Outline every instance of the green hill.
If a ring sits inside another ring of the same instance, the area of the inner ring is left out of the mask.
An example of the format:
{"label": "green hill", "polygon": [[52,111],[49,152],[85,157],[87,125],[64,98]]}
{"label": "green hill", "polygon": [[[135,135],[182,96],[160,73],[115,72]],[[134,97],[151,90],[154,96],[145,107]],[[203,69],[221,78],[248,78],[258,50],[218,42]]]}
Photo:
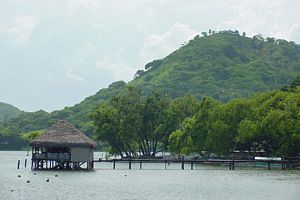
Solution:
{"label": "green hill", "polygon": [[30,132],[47,128],[59,119],[66,119],[69,121],[82,131],[91,137],[93,130],[93,122],[89,119],[88,115],[93,108],[95,106],[101,102],[109,100],[112,97],[116,95],[123,90],[127,83],[120,81],[111,84],[108,88],[102,89],[93,96],[88,97],[78,104],[71,107],[65,107],[64,109],[50,113],[48,113],[42,110],[35,112],[25,112],[15,118],[10,119],[7,123],[0,124],[0,150],[9,150],[25,148],[28,143],[29,142],[23,139],[24,134]]}
{"label": "green hill", "polygon": [[255,36],[252,38],[241,36],[236,32],[228,31],[225,31],[204,37],[197,36],[182,47],[165,58],[160,60],[156,60],[150,63],[145,66],[145,71],[140,70],[136,75],[136,79],[130,83],[142,88],[146,94],[153,90],[162,90],[173,97],[181,96],[187,93],[191,93],[197,97],[210,96],[224,102],[234,98],[246,97],[256,92],[261,92],[277,88],[287,84],[300,74],[300,47],[293,42],[288,42],[284,40],[276,40],[272,38],[263,39],[260,35]]}
{"label": "green hill", "polygon": [[3,122],[7,121],[12,118],[19,116],[21,113],[22,115],[22,111],[15,107],[11,105],[4,103],[0,102],[0,122]]}
{"label": "green hill", "polygon": [[[203,37],[197,36],[186,44],[163,59],[153,61],[145,65],[145,69],[137,72],[134,79],[127,84],[141,88],[144,97],[152,91],[157,91],[164,92],[171,97],[177,97],[189,93],[194,95],[199,98],[206,96],[210,96],[221,101],[226,102],[234,98],[247,97],[254,93],[272,90],[287,85],[300,74],[300,46],[292,42],[270,38],[265,39],[258,35],[251,38],[239,35],[238,31],[221,31],[221,32],[209,35],[203,33]],[[126,85],[122,80],[111,84],[108,88],[103,89],[79,103],[71,107],[65,107],[64,109],[50,113],[40,111],[33,113],[25,113],[16,118],[9,120],[9,122],[0,126],[0,141],[5,141],[0,143],[0,149],[12,149],[19,148],[27,144],[21,139],[23,134],[29,132],[46,128],[58,119],[67,119],[86,134],[91,135],[94,129],[93,124],[88,115],[93,108],[102,101],[106,101],[123,90]]]}

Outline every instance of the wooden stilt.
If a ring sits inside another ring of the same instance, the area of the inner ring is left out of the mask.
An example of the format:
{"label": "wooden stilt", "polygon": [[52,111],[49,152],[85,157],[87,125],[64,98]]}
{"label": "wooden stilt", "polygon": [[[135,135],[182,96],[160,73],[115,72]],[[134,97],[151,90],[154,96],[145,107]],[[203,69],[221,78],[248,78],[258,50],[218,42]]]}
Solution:
{"label": "wooden stilt", "polygon": [[165,171],[167,168],[167,160],[165,160]]}
{"label": "wooden stilt", "polygon": [[286,169],[285,168],[285,165],[283,161],[282,163],[282,170]]}
{"label": "wooden stilt", "polygon": [[113,168],[115,171],[116,162],[117,161],[113,160]]}
{"label": "wooden stilt", "polygon": [[271,168],[270,164],[272,163],[268,162],[268,170],[272,169]]}
{"label": "wooden stilt", "polygon": [[191,161],[191,170],[193,170],[193,161]]}
{"label": "wooden stilt", "polygon": [[20,165],[20,160],[18,160],[17,165],[17,169],[19,169]]}
{"label": "wooden stilt", "polygon": [[142,161],[140,161],[140,171],[142,168]]}
{"label": "wooden stilt", "polygon": [[25,169],[27,166],[27,159],[25,159],[24,164]]}
{"label": "wooden stilt", "polygon": [[131,160],[129,160],[129,170],[131,170]]}

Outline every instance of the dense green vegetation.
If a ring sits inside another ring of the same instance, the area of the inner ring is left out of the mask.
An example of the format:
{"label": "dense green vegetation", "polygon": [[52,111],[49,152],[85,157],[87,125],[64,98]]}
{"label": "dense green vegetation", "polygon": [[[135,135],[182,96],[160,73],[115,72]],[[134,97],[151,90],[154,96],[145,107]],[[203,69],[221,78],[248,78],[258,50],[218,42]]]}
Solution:
{"label": "dense green vegetation", "polygon": [[11,105],[4,103],[0,102],[0,122],[6,122],[10,119],[18,116],[23,113],[22,112],[22,111],[15,107]]}
{"label": "dense green vegetation", "polygon": [[[165,131],[167,135],[178,129],[178,133],[183,132],[184,124],[180,124],[186,116],[177,117],[173,112],[173,122],[169,119],[172,114],[170,110],[175,101],[180,101],[174,98],[183,97],[188,94],[193,94],[198,100],[206,96],[212,97],[216,103],[227,102],[235,98],[241,98],[248,97],[254,93],[280,88],[287,93],[290,93],[288,87],[283,87],[300,74],[300,48],[297,44],[283,40],[277,40],[273,38],[263,38],[259,35],[249,38],[244,33],[241,37],[237,31],[222,31],[218,33],[213,32],[203,33],[203,37],[197,36],[186,44],[165,58],[148,63],[143,70],[139,70],[132,81],[126,85],[135,88],[140,92],[136,96],[140,103],[135,106],[143,108],[151,117],[151,109],[146,110],[147,104],[159,107],[161,103],[169,104],[161,115],[167,116],[169,124]],[[107,88],[101,90],[94,95],[71,107],[49,113],[42,111],[31,113],[22,113],[18,116],[0,123],[0,149],[19,149],[25,147],[28,143],[24,138],[33,132],[45,129],[59,119],[66,119],[90,137],[99,124],[95,126],[90,114],[94,112],[99,104],[103,106],[105,102],[109,102],[110,110],[121,119],[126,118],[126,113],[121,105],[124,99],[120,97],[116,98],[126,86],[125,82],[120,81],[112,84]],[[158,150],[167,146],[169,138],[164,135],[162,141],[157,142],[153,135],[158,134],[153,132],[162,122],[158,120],[147,125],[144,123],[148,122],[146,114],[141,113],[139,117],[142,122],[137,129],[145,132],[146,136],[124,147],[128,154],[134,154],[136,150],[127,150],[138,147],[144,150],[146,155],[151,154],[147,144],[142,144],[147,141]],[[133,132],[129,134],[137,134],[137,130],[127,129]],[[156,103],[153,99],[162,99],[160,103]],[[94,137],[100,138],[100,133]],[[118,151],[113,146],[112,151]],[[103,109],[107,109],[106,105]]]}
{"label": "dense green vegetation", "polygon": [[222,103],[210,97],[205,97],[199,101],[191,95],[180,97],[173,100],[166,96],[156,93],[152,93],[142,102],[140,91],[132,87],[128,87],[108,103],[104,103],[98,106],[92,115],[97,128],[95,133],[96,139],[110,143],[112,153],[116,153],[124,157],[141,155],[145,157],[155,156],[156,153],[162,150],[170,151],[174,153],[187,155],[196,153],[204,157],[208,157],[212,155],[222,157],[227,157],[234,151],[246,151],[250,153],[259,151],[271,156],[294,156],[300,154],[300,77],[292,83],[290,87],[285,87],[283,91],[277,90],[255,95],[250,98],[242,99],[235,99],[227,103]]}
{"label": "dense green vegetation", "polygon": [[273,38],[268,38],[264,39],[261,35],[257,35],[252,38],[240,36],[238,32],[226,31],[209,35],[203,33],[204,37],[197,36],[179,49],[163,59],[154,61],[146,65],[144,71],[140,70],[136,73],[135,80],[129,84],[142,88],[143,93],[149,94],[152,90],[159,91],[163,91],[172,97],[177,97],[189,93],[193,94],[200,99],[205,96],[210,96],[220,101],[225,102],[235,98],[240,98],[247,97],[256,92],[261,92],[275,89],[287,84],[300,74],[300,48],[297,44],[283,40],[277,40]]}
{"label": "dense green vegetation", "polygon": [[197,153],[203,156],[208,156],[212,153],[222,156],[226,156],[235,150],[254,152],[263,150],[267,155],[286,156],[294,156],[300,154],[300,86],[292,91],[276,91],[268,92],[254,96],[248,99],[238,99],[230,101],[229,103],[223,104],[209,97],[203,99],[200,104],[200,109],[193,117],[185,119],[181,128],[171,134],[169,138],[170,146],[170,150],[176,153],[190,154],[191,153]]}
{"label": "dense green vegetation", "polygon": [[110,103],[103,103],[99,105],[92,115],[95,123],[96,129],[95,135],[97,140],[108,142],[111,147],[111,152],[116,153],[123,157],[142,155],[146,157],[155,156],[156,153],[162,150],[166,150],[168,145],[168,138],[171,132],[180,127],[182,120],[193,115],[198,107],[197,99],[190,95],[185,96],[172,100],[167,96],[157,93],[152,93],[144,100],[142,100],[140,90],[129,86],[118,95],[111,99]]}

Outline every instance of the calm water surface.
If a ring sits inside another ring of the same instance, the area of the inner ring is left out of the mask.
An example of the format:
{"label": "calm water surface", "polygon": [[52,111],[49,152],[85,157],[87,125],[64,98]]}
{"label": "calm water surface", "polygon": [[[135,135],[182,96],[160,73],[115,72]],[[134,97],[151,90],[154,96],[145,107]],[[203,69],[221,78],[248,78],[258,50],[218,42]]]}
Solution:
{"label": "calm water surface", "polygon": [[[24,158],[31,159],[26,156],[26,152],[0,152],[0,199],[23,199],[27,200],[38,199],[53,199],[57,200],[74,199],[133,200],[162,200],[166,199],[170,200],[204,200],[208,199],[219,200],[251,200],[255,199],[266,200],[300,200],[300,170],[293,171],[289,170],[279,170],[251,169],[245,170],[239,169],[231,171],[224,167],[196,166],[196,170],[189,170],[187,165],[187,170],[180,170],[181,165],[173,164],[169,165],[167,170],[164,170],[164,164],[143,164],[143,170],[139,170],[139,164],[133,164],[133,170],[127,170],[128,165],[116,163],[117,170],[112,170],[112,165],[109,163],[97,163],[95,170],[90,172],[82,171],[78,172],[70,171],[35,171],[36,175],[28,168],[24,169]],[[17,159],[22,160],[20,170],[16,169]],[[100,157],[98,152],[95,157]],[[50,182],[46,182],[49,177]],[[26,183],[28,179],[31,183]],[[17,175],[21,175],[20,179]],[[57,173],[58,177],[54,176]]]}

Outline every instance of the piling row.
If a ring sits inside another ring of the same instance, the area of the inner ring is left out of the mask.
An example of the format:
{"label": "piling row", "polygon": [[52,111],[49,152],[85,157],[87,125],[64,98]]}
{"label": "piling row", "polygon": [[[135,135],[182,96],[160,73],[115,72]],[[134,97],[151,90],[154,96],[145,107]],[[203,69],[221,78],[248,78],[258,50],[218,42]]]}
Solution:
{"label": "piling row", "polygon": [[[21,160],[18,160],[17,163],[17,169],[20,169]],[[27,166],[27,159],[25,159],[24,162],[24,168],[28,167]]]}
{"label": "piling row", "polygon": [[[128,162],[128,169],[131,170],[132,168],[132,163],[139,163],[139,168],[141,171],[144,162],[145,163],[164,163],[165,165],[165,170],[167,169],[167,165],[170,165],[170,163],[181,163],[181,169],[184,170],[186,164],[190,164],[190,169],[193,170],[194,168],[194,164],[228,164],[229,168],[229,170],[235,170],[235,163],[265,163],[267,166],[268,170],[271,170],[271,164],[281,164],[281,169],[283,170],[295,163],[300,163],[300,161],[296,160],[291,161],[281,160],[280,161],[274,160],[183,160],[185,159],[179,160],[174,160],[152,159],[121,159],[103,160],[99,159],[89,163],[92,167],[94,162],[112,162],[113,164],[113,168],[115,171],[116,167],[116,163],[121,163]],[[49,163],[42,160],[41,161],[41,162],[36,161],[31,163],[31,169],[45,168],[48,169],[54,168],[58,164],[54,161],[50,161]],[[17,163],[17,169],[20,169],[21,161],[22,160],[18,160]],[[25,159],[24,162],[24,166],[26,169],[27,165],[27,159]],[[78,165],[79,167],[79,162]]]}
{"label": "piling row", "polygon": [[116,167],[116,163],[124,163],[128,162],[128,169],[131,170],[132,168],[132,163],[139,163],[139,168],[141,171],[144,162],[145,163],[164,163],[165,165],[165,170],[167,169],[167,165],[170,165],[170,163],[180,163],[181,165],[181,170],[185,170],[185,165],[190,164],[190,169],[193,170],[195,164],[225,164],[229,166],[229,170],[235,170],[236,166],[237,163],[241,164],[252,163],[262,163],[266,164],[268,170],[271,170],[271,164],[281,164],[281,168],[282,170],[286,169],[286,166],[290,166],[292,162],[293,163],[300,163],[300,161],[293,161],[279,160],[281,161],[275,160],[220,160],[183,160],[185,159],[179,160],[174,160],[154,159],[118,159],[104,160],[98,159],[100,160],[96,160],[93,162],[111,162],[115,171]]}

